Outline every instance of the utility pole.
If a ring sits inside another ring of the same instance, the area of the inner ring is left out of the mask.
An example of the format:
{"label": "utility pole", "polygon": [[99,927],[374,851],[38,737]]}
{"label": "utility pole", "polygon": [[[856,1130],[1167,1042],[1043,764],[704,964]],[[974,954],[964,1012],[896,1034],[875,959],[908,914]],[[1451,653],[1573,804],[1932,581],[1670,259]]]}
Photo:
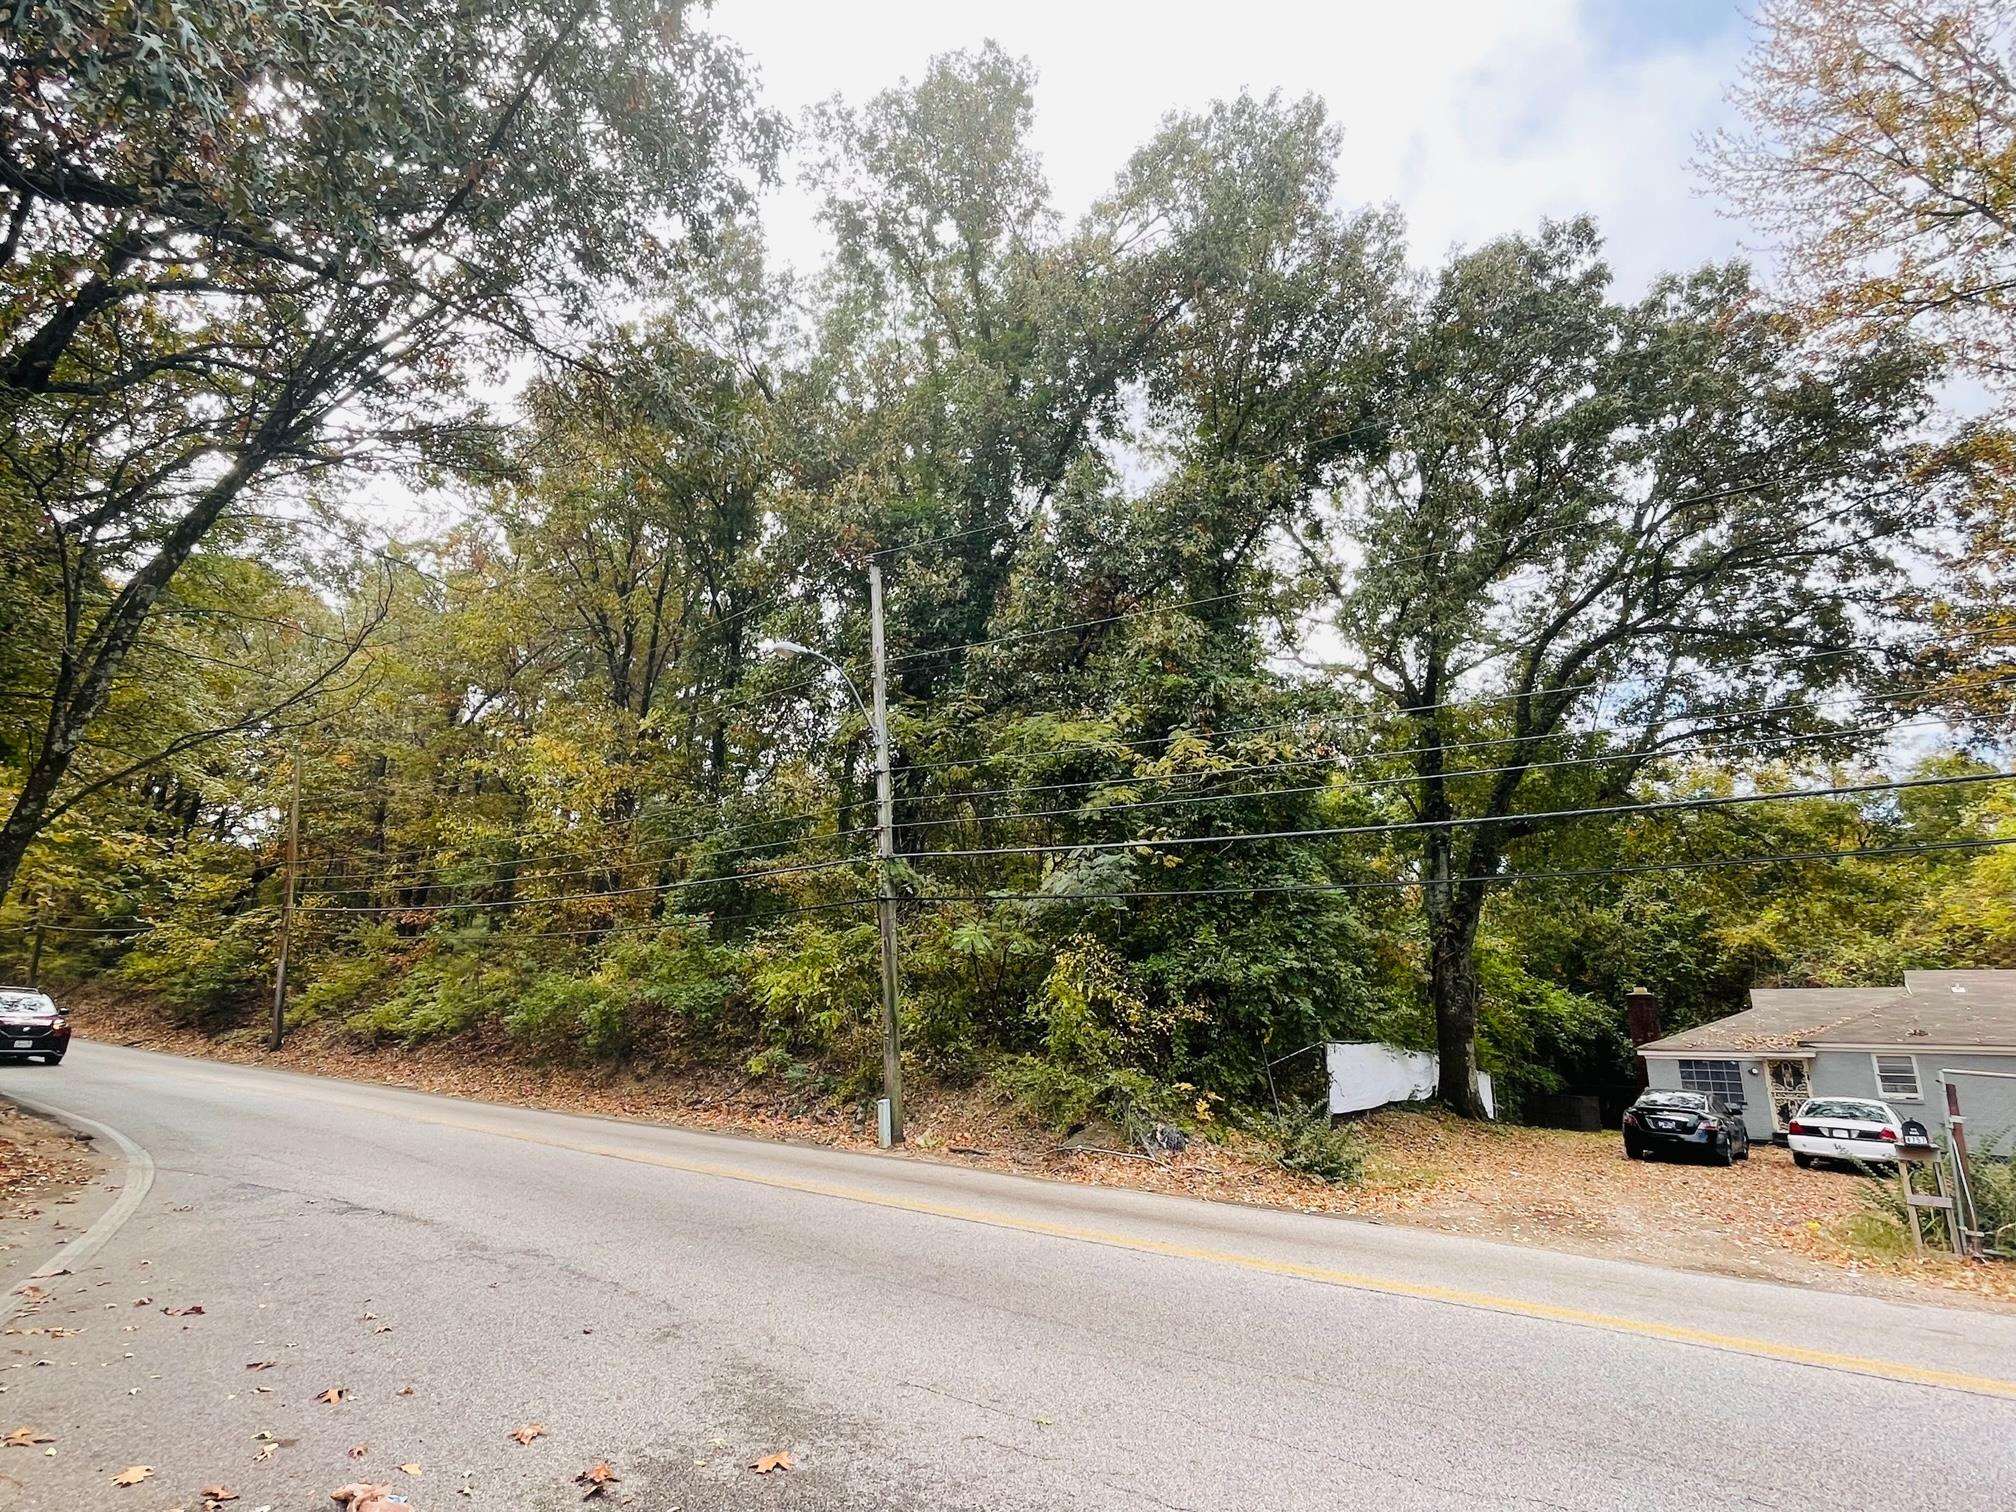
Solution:
{"label": "utility pole", "polygon": [[46,911],[47,906],[46,897],[38,897],[36,920],[33,935],[27,985],[31,988],[39,988],[40,967],[44,946]]}
{"label": "utility pole", "polygon": [[881,952],[884,1088],[889,1107],[888,1142],[899,1145],[904,1139],[898,1012],[900,988],[895,894],[893,794],[887,700],[887,681],[883,583],[880,564],[871,558],[868,564],[870,596],[873,719],[876,746],[878,814],[877,837],[879,883],[877,905]]}
{"label": "utility pole", "polygon": [[285,856],[285,875],[278,937],[276,976],[270,1042],[270,1049],[281,1049],[284,1035],[284,1013],[292,916],[294,911],[298,862],[299,817],[301,784],[301,755],[298,734],[293,743],[291,787]]}

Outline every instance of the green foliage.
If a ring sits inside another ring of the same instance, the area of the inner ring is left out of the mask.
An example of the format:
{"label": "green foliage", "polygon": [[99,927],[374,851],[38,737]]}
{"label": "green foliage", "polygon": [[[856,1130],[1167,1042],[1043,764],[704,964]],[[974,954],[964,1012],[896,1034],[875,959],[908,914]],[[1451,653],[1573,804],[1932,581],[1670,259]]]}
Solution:
{"label": "green foliage", "polygon": [[242,1016],[269,987],[276,918],[271,910],[257,909],[226,919],[175,919],[146,932],[120,962],[117,975],[125,983],[155,995],[183,1015],[184,1021],[218,1028]]}
{"label": "green foliage", "polygon": [[[1723,859],[2016,835],[2006,789],[1556,820],[1555,811],[1824,782],[1888,759],[1881,713],[1831,719],[1857,693],[1891,686],[1922,636],[1892,559],[1989,494],[2016,448],[1986,430],[1945,451],[1923,447],[1930,366],[1909,344],[1811,351],[1738,266],[1680,271],[1627,298],[1582,219],[1490,241],[1418,276],[1392,213],[1341,206],[1337,133],[1318,100],[1244,97],[1169,116],[1078,221],[1058,213],[1033,148],[1034,70],[992,45],[933,59],[915,83],[813,112],[802,146],[836,257],[802,285],[772,273],[739,211],[776,140],[737,55],[682,7],[628,0],[315,8],[74,2],[24,12],[40,60],[0,123],[40,188],[0,282],[0,686],[0,796],[28,817],[0,837],[0,954],[18,971],[45,916],[47,972],[122,976],[209,1023],[254,1015],[267,1000],[293,747],[301,750],[303,853],[293,1015],[400,1042],[460,1034],[496,1053],[641,1066],[700,1058],[803,1089],[865,1096],[880,1071],[870,739],[847,680],[768,641],[815,646],[864,684],[866,554],[887,569],[905,1052],[920,1077],[988,1076],[1045,1124],[1261,1128],[1297,1169],[1348,1180],[1352,1138],[1259,1111],[1316,1089],[1321,1040],[1474,1038],[1512,1114],[1549,1092],[1623,1086],[1622,993],[1649,984],[1676,1027],[1735,1009],[1753,983],[1892,980],[1906,966],[2016,964],[2016,851],[1715,867]],[[410,464],[455,496],[462,524],[382,551],[360,548],[337,507],[355,463]],[[572,343],[494,427],[470,380],[557,311]],[[96,691],[62,681],[114,640],[130,648]],[[129,221],[90,196],[103,173],[140,205]],[[160,485],[95,511],[124,475]]]}
{"label": "green foliage", "polygon": [[1323,1103],[1286,1111],[1270,1120],[1272,1136],[1279,1145],[1278,1162],[1286,1169],[1334,1184],[1346,1184],[1358,1181],[1364,1172],[1365,1150],[1363,1138],[1350,1124],[1332,1125]]}
{"label": "green foliage", "polygon": [[675,1046],[705,1047],[715,1040],[727,1010],[742,986],[743,964],[736,953],[710,942],[701,928],[671,924],[654,935],[619,938],[605,947],[587,975],[561,970],[538,974],[501,1018],[506,1030],[527,1046],[544,1055],[601,1060],[631,1059],[647,1053],[662,1056]]}
{"label": "green foliage", "polygon": [[[872,1067],[879,1064],[880,975],[878,933],[872,922],[837,929],[814,923],[801,923],[756,943],[750,951],[748,991],[756,1016],[756,1037],[766,1050],[797,1056],[830,1057],[844,1069],[850,1086],[865,1087]],[[751,1074],[762,1074],[778,1062],[759,1056],[750,1061]]]}

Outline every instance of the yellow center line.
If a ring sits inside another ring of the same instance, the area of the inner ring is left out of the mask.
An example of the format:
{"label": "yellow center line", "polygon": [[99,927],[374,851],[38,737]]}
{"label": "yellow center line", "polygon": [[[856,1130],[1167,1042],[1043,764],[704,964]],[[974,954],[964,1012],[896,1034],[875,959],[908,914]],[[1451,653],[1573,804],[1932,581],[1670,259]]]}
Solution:
{"label": "yellow center line", "polygon": [[893,1195],[861,1187],[763,1173],[739,1167],[511,1129],[484,1122],[420,1113],[413,1121],[728,1181],[1128,1251],[1227,1266],[1364,1292],[1458,1306],[1511,1316],[1564,1324],[1898,1382],[2016,1401],[2016,1381],[1865,1357],[1440,1285],[1398,1280],[1322,1266],[1011,1215],[991,1210]]}

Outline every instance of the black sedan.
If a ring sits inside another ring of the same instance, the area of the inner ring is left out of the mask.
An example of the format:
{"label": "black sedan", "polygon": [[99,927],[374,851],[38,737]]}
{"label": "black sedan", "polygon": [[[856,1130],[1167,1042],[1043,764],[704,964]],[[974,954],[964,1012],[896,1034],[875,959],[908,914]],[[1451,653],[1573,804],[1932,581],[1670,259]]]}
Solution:
{"label": "black sedan", "polygon": [[0,1059],[39,1059],[50,1065],[59,1064],[68,1048],[71,1034],[67,1019],[49,997],[34,989],[0,986]]}
{"label": "black sedan", "polygon": [[1702,1155],[1722,1166],[1750,1156],[1750,1141],[1741,1115],[1715,1098],[1702,1093],[1654,1089],[1646,1092],[1623,1114],[1623,1137],[1627,1158],[1641,1160],[1663,1153]]}

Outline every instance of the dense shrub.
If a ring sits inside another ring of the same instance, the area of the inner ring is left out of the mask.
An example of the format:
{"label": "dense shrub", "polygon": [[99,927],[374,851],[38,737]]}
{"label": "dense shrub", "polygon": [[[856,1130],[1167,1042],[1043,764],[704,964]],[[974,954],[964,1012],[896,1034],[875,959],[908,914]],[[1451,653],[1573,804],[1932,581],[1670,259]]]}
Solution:
{"label": "dense shrub", "polygon": [[1364,1141],[1356,1129],[1349,1125],[1332,1125],[1325,1104],[1314,1104],[1286,1111],[1271,1120],[1271,1131],[1278,1146],[1277,1161],[1286,1169],[1337,1184],[1353,1182],[1362,1177],[1365,1157]]}

